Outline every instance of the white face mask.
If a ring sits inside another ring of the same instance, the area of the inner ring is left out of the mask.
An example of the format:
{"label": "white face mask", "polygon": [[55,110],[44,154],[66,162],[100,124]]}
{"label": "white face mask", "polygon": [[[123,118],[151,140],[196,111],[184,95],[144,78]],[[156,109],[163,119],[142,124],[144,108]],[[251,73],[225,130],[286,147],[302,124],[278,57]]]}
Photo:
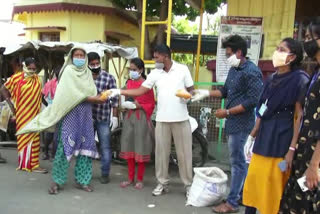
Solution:
{"label": "white face mask", "polygon": [[164,67],[164,63],[160,63],[156,62],[155,64],[155,68],[158,69],[163,69]]}
{"label": "white face mask", "polygon": [[232,67],[238,67],[240,63],[241,60],[237,58],[235,54],[231,55],[228,59],[227,57],[227,63]]}
{"label": "white face mask", "polygon": [[287,59],[288,56],[292,54],[285,52],[281,52],[276,50],[273,55],[272,59],[273,65],[275,68],[285,66],[289,64],[290,64],[290,62],[286,63]]}

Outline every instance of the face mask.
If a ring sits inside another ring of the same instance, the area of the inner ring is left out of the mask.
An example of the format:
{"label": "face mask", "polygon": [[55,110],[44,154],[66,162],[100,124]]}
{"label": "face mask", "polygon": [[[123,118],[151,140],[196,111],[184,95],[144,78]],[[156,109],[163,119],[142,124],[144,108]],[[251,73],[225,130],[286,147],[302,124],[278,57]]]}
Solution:
{"label": "face mask", "polygon": [[164,67],[164,63],[160,63],[156,62],[155,64],[155,68],[158,69],[163,69]]}
{"label": "face mask", "polygon": [[73,63],[76,67],[80,67],[84,66],[86,61],[84,60],[86,59],[78,58],[73,58]]}
{"label": "face mask", "polygon": [[141,74],[137,71],[130,70],[129,73],[130,79],[136,80],[140,78]]}
{"label": "face mask", "polygon": [[228,58],[227,59],[227,63],[232,67],[238,67],[240,63],[241,60],[237,58],[235,54],[234,54]]}
{"label": "face mask", "polygon": [[308,57],[313,58],[314,58],[319,49],[317,42],[318,41],[314,39],[303,43],[304,49],[305,51],[308,56]]}
{"label": "face mask", "polygon": [[94,67],[90,67],[89,65],[89,68],[92,72],[96,74],[100,73],[101,69],[101,66]]}
{"label": "face mask", "polygon": [[34,70],[28,69],[24,69],[24,73],[25,72],[27,76],[31,76],[35,74],[37,72]]}
{"label": "face mask", "polygon": [[23,69],[24,73],[28,76],[32,76],[33,75],[36,73],[36,70],[28,69],[28,68],[23,62]]}
{"label": "face mask", "polygon": [[292,54],[290,54],[286,52],[275,51],[272,58],[273,65],[276,69],[276,67],[280,67],[290,64],[290,62],[288,63],[286,63],[287,57]]}

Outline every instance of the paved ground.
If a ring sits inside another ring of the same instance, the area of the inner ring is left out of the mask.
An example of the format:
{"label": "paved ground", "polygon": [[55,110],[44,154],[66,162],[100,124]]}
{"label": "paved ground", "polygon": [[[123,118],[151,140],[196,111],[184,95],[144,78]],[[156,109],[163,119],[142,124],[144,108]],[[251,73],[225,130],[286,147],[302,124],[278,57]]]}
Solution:
{"label": "paved ground", "polygon": [[[118,184],[126,178],[126,166],[114,165],[112,167],[111,183],[106,185],[100,184],[98,180],[100,170],[98,161],[94,161],[94,172],[92,184],[96,190],[92,193],[88,193],[78,190],[73,187],[73,166],[69,171],[69,180],[64,189],[59,195],[51,196],[46,193],[51,181],[50,173],[46,175],[14,171],[17,165],[16,150],[14,149],[0,147],[0,153],[8,160],[8,164],[0,164],[0,214],[43,214],[92,214],[106,213],[115,214],[147,214],[151,213],[156,214],[207,214],[212,212],[209,207],[200,208],[192,207],[186,207],[185,204],[184,190],[177,173],[177,168],[171,167],[171,175],[172,179],[170,193],[164,196],[154,197],[150,194],[155,184],[154,175],[154,169],[152,165],[149,165],[146,172],[145,187],[142,191],[137,191],[132,188],[126,189],[121,189]],[[51,161],[42,161],[41,166],[51,170]],[[155,208],[148,208],[148,204],[154,204]]]}

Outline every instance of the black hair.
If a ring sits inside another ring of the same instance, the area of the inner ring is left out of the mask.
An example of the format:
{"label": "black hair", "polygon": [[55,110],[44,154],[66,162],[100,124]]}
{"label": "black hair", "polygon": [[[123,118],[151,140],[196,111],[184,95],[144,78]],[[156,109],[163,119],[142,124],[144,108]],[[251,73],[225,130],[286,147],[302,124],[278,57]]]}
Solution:
{"label": "black hair", "polygon": [[289,37],[284,39],[281,41],[286,43],[286,45],[290,51],[290,53],[295,54],[296,56],[295,60],[290,63],[291,69],[294,70],[300,69],[302,60],[303,60],[303,50],[302,45],[299,41],[295,40],[292,38]]}
{"label": "black hair", "polygon": [[100,62],[100,58],[99,54],[98,54],[95,52],[91,52],[89,53],[88,54],[88,62],[90,62],[94,60],[99,60]]}
{"label": "black hair", "polygon": [[171,51],[170,49],[167,45],[163,44],[159,44],[161,45],[156,45],[154,49],[154,53],[158,53],[162,55],[168,55],[168,56],[171,60]]}
{"label": "black hair", "polygon": [[310,33],[313,39],[320,38],[320,17],[315,18],[313,21],[312,20],[308,27]]}
{"label": "black hair", "polygon": [[73,49],[71,53],[71,57],[73,57],[74,53],[78,50],[82,51],[85,55],[86,54],[85,50],[84,50],[80,48],[76,48],[74,49]]}
{"label": "black hair", "polygon": [[140,58],[136,57],[138,58],[134,58],[130,60],[130,63],[134,64],[138,69],[142,69],[143,70],[141,74],[141,76],[145,79],[146,79],[145,70],[145,66],[144,61]]}
{"label": "black hair", "polygon": [[245,57],[246,57],[247,53],[247,42],[241,36],[237,35],[233,35],[229,37],[222,43],[222,47],[225,48],[231,48],[232,52],[234,53],[239,50],[243,51],[242,52],[242,56]]}
{"label": "black hair", "polygon": [[26,61],[24,61],[26,66],[28,66],[32,64],[36,64],[36,62],[34,58],[30,57],[29,57],[24,60]]}

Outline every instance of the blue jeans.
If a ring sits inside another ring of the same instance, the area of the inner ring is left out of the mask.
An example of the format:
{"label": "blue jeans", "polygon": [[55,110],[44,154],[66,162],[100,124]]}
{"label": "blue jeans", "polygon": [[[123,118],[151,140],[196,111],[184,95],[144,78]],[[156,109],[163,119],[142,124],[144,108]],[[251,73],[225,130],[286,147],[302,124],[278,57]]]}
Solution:
{"label": "blue jeans", "polygon": [[97,132],[100,145],[101,159],[101,172],[102,176],[108,176],[110,171],[111,162],[112,156],[111,157],[110,137],[110,122],[108,121],[94,121],[94,128]]}
{"label": "blue jeans", "polygon": [[241,132],[236,134],[232,134],[228,136],[228,143],[229,153],[231,165],[231,183],[230,192],[227,199],[227,202],[235,208],[239,208],[238,200],[240,199],[240,195],[247,173],[247,165],[245,160],[244,151],[244,146],[248,137],[248,133]]}

